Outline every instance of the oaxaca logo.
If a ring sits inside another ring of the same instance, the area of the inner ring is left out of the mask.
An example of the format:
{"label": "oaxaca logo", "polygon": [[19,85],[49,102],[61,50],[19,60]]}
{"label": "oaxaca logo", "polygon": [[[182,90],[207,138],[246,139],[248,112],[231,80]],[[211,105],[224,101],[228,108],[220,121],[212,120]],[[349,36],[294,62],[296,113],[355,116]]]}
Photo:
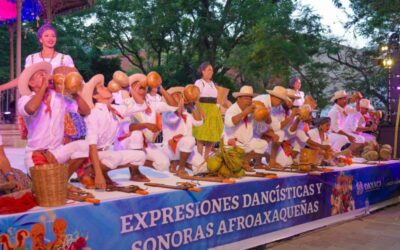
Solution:
{"label": "oaxaca logo", "polygon": [[364,186],[362,182],[360,181],[359,180],[356,184],[356,189],[357,195],[362,195],[364,191]]}
{"label": "oaxaca logo", "polygon": [[381,180],[377,180],[379,181],[367,182],[363,184],[365,192],[368,192],[380,189],[382,186],[382,182]]}

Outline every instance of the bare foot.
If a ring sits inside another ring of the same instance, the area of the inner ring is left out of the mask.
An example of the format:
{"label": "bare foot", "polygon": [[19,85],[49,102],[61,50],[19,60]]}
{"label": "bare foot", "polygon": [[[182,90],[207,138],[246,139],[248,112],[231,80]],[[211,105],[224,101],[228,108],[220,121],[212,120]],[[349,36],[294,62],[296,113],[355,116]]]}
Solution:
{"label": "bare foot", "polygon": [[141,173],[136,173],[132,175],[131,176],[130,180],[138,182],[150,182],[150,179],[146,177],[146,176]]}
{"label": "bare foot", "polygon": [[169,169],[171,173],[176,173],[177,171],[177,164],[172,162],[171,161],[170,168]]}
{"label": "bare foot", "polygon": [[105,173],[103,174],[106,181],[106,185],[118,186],[118,183],[114,181],[109,177],[108,173]]}
{"label": "bare foot", "polygon": [[276,169],[284,169],[284,167],[278,163],[276,162],[272,162],[272,160],[269,164],[269,168]]}
{"label": "bare foot", "polygon": [[188,172],[187,172],[183,169],[182,171],[181,169],[177,171],[176,175],[179,176],[188,176],[189,175]]}

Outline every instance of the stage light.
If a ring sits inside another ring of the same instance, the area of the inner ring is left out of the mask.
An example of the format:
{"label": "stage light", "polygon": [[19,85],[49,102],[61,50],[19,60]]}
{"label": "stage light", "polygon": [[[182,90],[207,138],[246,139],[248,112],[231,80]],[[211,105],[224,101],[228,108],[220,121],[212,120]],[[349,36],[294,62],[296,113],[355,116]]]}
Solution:
{"label": "stage light", "polygon": [[392,58],[388,57],[386,59],[385,57],[382,61],[383,67],[387,68],[391,68],[393,66],[394,62]]}
{"label": "stage light", "polygon": [[10,111],[6,111],[5,110],[4,115],[10,115],[12,113]]}

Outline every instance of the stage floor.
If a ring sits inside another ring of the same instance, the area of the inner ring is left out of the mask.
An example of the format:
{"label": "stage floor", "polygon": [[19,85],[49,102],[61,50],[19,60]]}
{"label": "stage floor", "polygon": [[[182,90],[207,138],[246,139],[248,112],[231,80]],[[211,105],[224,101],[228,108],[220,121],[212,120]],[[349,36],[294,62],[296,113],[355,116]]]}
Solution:
{"label": "stage floor", "polygon": [[[140,170],[153,182],[165,184],[174,184],[178,182],[184,181],[167,171],[161,172],[148,167],[141,166]],[[9,159],[12,166],[25,172],[27,171],[24,165],[24,148],[5,148],[5,152]],[[129,173],[128,169],[120,169],[109,172],[110,177],[120,185],[124,186],[131,185],[138,185],[144,188],[143,183],[130,181],[129,178]],[[103,201],[128,198],[133,195],[121,192],[107,192],[95,190],[85,190],[92,193],[99,199]],[[351,166],[339,167],[328,167],[335,171],[343,171],[364,168],[368,165],[362,164],[352,164]],[[309,174],[280,172],[274,172],[281,178],[295,176],[305,176]],[[145,187],[151,194],[158,193],[169,192],[170,190],[162,188],[150,187]],[[239,179],[235,179],[237,183],[259,180],[261,179],[257,177],[247,177]],[[223,185],[219,183],[200,181],[201,186]],[[70,201],[67,204],[81,204],[80,202]],[[83,186],[74,182],[73,184],[83,189]],[[387,161],[385,164],[394,163],[398,161]],[[354,159],[361,163],[362,159]],[[38,210],[42,210],[42,208],[37,208]],[[262,172],[262,170],[256,170]]]}
{"label": "stage floor", "polygon": [[[146,187],[150,195],[144,195],[88,190],[101,200],[100,205],[71,201],[66,206],[55,208],[36,207],[25,213],[0,216],[0,236],[6,234],[12,239],[17,239],[24,231],[29,237],[24,244],[29,248],[34,244],[35,231],[41,224],[45,230],[44,244],[57,241],[56,224],[65,225],[64,233],[68,241],[64,243],[68,246],[79,241],[91,249],[206,249],[211,248],[228,249],[243,249],[253,247],[285,238],[340,221],[349,220],[375,209],[395,203],[400,201],[400,161],[389,161],[379,165],[354,164],[346,167],[331,167],[334,171],[318,175],[278,172],[278,179],[271,179],[248,177],[237,179],[235,184],[225,184],[199,181],[202,192],[190,192],[151,187]],[[154,183],[175,184],[183,180],[167,172],[158,172],[146,167],[140,168]],[[14,168],[25,170],[23,162],[24,149],[6,148],[6,152]],[[128,170],[117,170],[111,172],[110,176],[121,185],[137,185],[145,187],[142,183],[133,182],[128,180],[129,175]]]}

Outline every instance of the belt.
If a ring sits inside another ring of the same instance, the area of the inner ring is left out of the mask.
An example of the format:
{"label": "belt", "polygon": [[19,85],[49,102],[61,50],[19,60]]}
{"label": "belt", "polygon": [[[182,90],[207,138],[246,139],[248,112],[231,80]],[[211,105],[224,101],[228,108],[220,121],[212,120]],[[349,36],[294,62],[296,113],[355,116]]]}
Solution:
{"label": "belt", "polygon": [[200,97],[199,101],[202,103],[212,103],[216,104],[217,102],[217,98],[209,97]]}

